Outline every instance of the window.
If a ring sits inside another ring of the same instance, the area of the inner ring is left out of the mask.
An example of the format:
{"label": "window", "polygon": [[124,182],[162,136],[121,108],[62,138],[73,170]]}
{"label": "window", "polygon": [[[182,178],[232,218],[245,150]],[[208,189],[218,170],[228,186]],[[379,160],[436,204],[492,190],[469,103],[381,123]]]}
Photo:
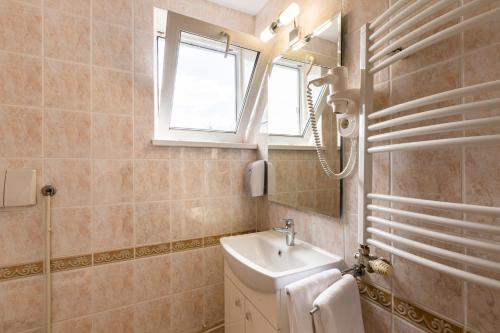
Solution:
{"label": "window", "polygon": [[[314,65],[307,76],[306,75],[309,65],[296,61],[282,58],[274,62],[268,83],[268,131],[270,135],[277,136],[299,137],[302,138],[306,137],[309,124],[309,111],[307,107],[307,103],[306,88],[309,81],[324,75],[327,69],[320,66]],[[312,86],[312,96],[313,102],[316,112],[326,89],[325,87],[318,87]]]}
{"label": "window", "polygon": [[231,31],[168,11],[168,17],[157,16],[168,22],[166,34],[158,34],[157,39],[157,97],[158,112],[155,139],[201,141],[244,142],[250,123],[251,115],[265,69],[266,55],[263,51],[263,46],[259,40],[253,36]]}

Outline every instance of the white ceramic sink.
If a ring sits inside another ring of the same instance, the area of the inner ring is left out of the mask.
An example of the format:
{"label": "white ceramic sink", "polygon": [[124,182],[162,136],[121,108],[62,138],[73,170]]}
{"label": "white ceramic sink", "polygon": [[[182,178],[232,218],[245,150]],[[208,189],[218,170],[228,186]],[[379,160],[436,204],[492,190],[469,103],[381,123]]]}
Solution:
{"label": "white ceramic sink", "polygon": [[296,240],[296,246],[286,246],[285,235],[274,231],[266,231],[257,233],[222,238],[221,243],[223,247],[226,261],[233,272],[241,281],[254,290],[262,292],[275,292],[290,283],[299,280],[317,272],[336,267],[340,269],[346,268],[342,258],[329,253],[300,240]]}

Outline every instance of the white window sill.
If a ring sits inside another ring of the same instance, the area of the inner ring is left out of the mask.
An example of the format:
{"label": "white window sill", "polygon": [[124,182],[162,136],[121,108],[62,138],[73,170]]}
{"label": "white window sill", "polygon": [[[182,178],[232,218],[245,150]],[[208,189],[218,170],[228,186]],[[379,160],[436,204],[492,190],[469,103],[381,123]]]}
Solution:
{"label": "white window sill", "polygon": [[257,149],[258,145],[257,144],[243,143],[230,143],[226,142],[204,141],[198,141],[176,140],[156,140],[154,139],[151,141],[153,146],[179,147],[186,147],[209,148],[225,148],[248,149]]}
{"label": "white window sill", "polygon": [[[309,150],[313,151],[317,150],[315,146],[305,145],[282,144],[269,144],[268,147],[269,150],[294,150],[309,151]],[[326,150],[326,146],[321,146],[321,150]]]}

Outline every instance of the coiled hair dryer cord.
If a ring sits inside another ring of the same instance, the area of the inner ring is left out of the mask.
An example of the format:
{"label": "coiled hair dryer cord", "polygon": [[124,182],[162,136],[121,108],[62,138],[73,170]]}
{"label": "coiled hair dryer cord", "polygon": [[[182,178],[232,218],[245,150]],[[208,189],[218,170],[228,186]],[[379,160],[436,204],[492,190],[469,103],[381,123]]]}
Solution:
{"label": "coiled hair dryer cord", "polygon": [[307,87],[307,105],[309,113],[313,135],[316,148],[317,155],[322,168],[325,173],[329,178],[338,179],[342,179],[350,175],[354,169],[356,161],[357,141],[356,139],[352,139],[352,143],[350,149],[349,159],[345,167],[342,171],[338,173],[334,172],[328,163],[325,156],[324,152],[321,147],[321,140],[317,126],[317,122],[314,107],[313,101],[311,83]]}

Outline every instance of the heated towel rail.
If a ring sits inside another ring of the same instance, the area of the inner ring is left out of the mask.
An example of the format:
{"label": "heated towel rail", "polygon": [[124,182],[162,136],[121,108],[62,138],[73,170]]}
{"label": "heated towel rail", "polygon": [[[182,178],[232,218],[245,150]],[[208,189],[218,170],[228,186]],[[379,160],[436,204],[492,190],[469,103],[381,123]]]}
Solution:
{"label": "heated towel rail", "polygon": [[[361,88],[359,146],[358,221],[358,243],[369,245],[405,259],[468,281],[500,289],[500,281],[483,271],[500,273],[500,263],[487,256],[472,255],[476,251],[491,254],[493,258],[500,258],[500,223],[500,208],[496,207],[430,200],[392,195],[373,193],[372,186],[373,155],[381,153],[457,147],[500,145],[500,116],[484,116],[481,112],[500,109],[500,97],[464,102],[469,97],[490,92],[500,92],[500,80],[471,85],[398,104],[378,111],[374,111],[374,76],[391,65],[422,50],[479,25],[500,20],[500,6],[490,6],[499,2],[494,0],[476,0],[445,11],[456,0],[415,0],[399,0],[381,15],[361,28],[360,66],[361,70]],[[483,215],[497,221],[497,225],[471,220],[471,216]],[[469,131],[488,128],[488,135],[468,135]],[[429,210],[455,213],[446,217],[432,214]],[[418,139],[433,134],[439,134],[441,138]],[[435,103],[449,102],[444,106],[434,107]],[[421,125],[421,120],[428,124],[431,119],[432,125]],[[436,257],[446,259],[445,261],[429,259]],[[408,219],[424,223],[408,223]],[[435,244],[449,244],[452,246],[436,246]],[[461,104],[449,103],[460,99]],[[445,121],[453,117],[454,121]],[[449,265],[442,262],[454,262]]]}

